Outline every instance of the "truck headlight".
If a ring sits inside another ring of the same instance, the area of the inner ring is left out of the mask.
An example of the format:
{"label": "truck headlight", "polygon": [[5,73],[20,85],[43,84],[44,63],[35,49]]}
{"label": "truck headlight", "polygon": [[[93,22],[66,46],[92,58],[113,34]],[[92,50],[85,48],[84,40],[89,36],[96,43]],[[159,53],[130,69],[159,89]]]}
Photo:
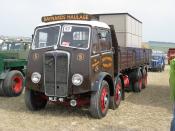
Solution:
{"label": "truck headlight", "polygon": [[82,84],[83,80],[83,76],[79,74],[74,74],[72,77],[72,83],[76,86],[78,86]]}
{"label": "truck headlight", "polygon": [[39,82],[41,78],[41,74],[37,72],[33,72],[35,73],[32,73],[31,79],[34,84],[35,82],[35,84]]}

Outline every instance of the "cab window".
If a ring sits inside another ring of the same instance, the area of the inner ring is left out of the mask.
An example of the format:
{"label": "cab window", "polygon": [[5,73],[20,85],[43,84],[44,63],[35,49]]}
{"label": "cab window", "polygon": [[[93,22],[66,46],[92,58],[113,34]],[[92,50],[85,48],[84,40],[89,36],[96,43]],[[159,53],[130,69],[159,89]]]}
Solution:
{"label": "cab window", "polygon": [[100,41],[100,46],[101,52],[107,51],[111,50],[112,45],[110,33],[109,31],[104,29],[100,29],[98,33]]}
{"label": "cab window", "polygon": [[87,49],[89,45],[90,28],[88,26],[72,25],[64,25],[63,28],[61,35],[62,35],[61,38],[61,44],[59,45],[66,47],[76,48],[83,49]]}
{"label": "cab window", "polygon": [[96,29],[93,29],[92,32],[92,55],[98,54],[99,52],[99,42],[98,33]]}

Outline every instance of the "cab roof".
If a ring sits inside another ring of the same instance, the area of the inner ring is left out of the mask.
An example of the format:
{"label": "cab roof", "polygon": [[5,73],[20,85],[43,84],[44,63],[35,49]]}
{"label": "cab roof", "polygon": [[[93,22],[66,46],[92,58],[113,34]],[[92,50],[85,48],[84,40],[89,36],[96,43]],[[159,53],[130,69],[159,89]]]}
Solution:
{"label": "cab roof", "polygon": [[57,24],[61,23],[76,24],[89,25],[93,27],[99,27],[109,29],[111,28],[105,23],[93,20],[93,21],[78,20],[64,20],[60,21],[56,21],[54,22],[42,23],[37,26],[44,26]]}

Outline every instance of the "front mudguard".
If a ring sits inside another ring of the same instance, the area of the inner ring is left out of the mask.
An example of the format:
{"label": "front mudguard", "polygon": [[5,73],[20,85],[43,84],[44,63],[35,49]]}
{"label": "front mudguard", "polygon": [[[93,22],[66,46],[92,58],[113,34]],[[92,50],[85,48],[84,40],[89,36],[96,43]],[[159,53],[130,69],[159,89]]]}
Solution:
{"label": "front mudguard", "polygon": [[104,72],[100,72],[97,78],[91,85],[91,91],[94,92],[98,91],[100,89],[102,81],[107,79],[108,80],[110,81],[107,81],[109,85],[110,86],[114,87],[113,79],[111,75],[108,73]]}

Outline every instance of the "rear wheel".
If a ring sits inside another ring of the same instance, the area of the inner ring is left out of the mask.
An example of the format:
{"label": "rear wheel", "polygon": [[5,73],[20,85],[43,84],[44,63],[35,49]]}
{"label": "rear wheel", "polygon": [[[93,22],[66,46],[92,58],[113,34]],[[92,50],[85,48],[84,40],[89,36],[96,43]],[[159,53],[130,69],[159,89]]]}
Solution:
{"label": "rear wheel", "polygon": [[142,74],[140,69],[139,68],[136,72],[135,70],[135,76],[136,76],[133,82],[133,88],[134,92],[140,92],[142,89]]}
{"label": "rear wheel", "polygon": [[142,88],[146,88],[147,84],[147,72],[145,68],[142,70]]}
{"label": "rear wheel", "polygon": [[12,70],[14,71],[10,71],[7,75],[4,81],[3,86],[4,94],[7,96],[19,96],[22,92],[24,87],[24,83],[23,85],[24,78],[21,72],[16,70]]}
{"label": "rear wheel", "polygon": [[30,89],[25,88],[25,103],[28,109],[33,111],[37,110],[41,110],[41,109],[45,108],[45,107],[47,103],[47,99],[44,98],[44,94],[40,92],[35,91]]}
{"label": "rear wheel", "polygon": [[118,107],[119,107],[122,97],[122,91],[123,93],[121,80],[119,77],[115,84],[114,96],[111,96],[110,99],[110,108],[114,110]]}
{"label": "rear wheel", "polygon": [[141,78],[137,81],[135,81],[133,86],[134,88],[134,92],[141,92],[142,88],[142,78]]}
{"label": "rear wheel", "polygon": [[90,112],[93,117],[96,118],[100,119],[101,118],[105,117],[107,113],[109,106],[109,101],[110,95],[109,86],[108,84],[104,79],[101,84],[101,86],[99,90],[91,94],[90,108]]}

